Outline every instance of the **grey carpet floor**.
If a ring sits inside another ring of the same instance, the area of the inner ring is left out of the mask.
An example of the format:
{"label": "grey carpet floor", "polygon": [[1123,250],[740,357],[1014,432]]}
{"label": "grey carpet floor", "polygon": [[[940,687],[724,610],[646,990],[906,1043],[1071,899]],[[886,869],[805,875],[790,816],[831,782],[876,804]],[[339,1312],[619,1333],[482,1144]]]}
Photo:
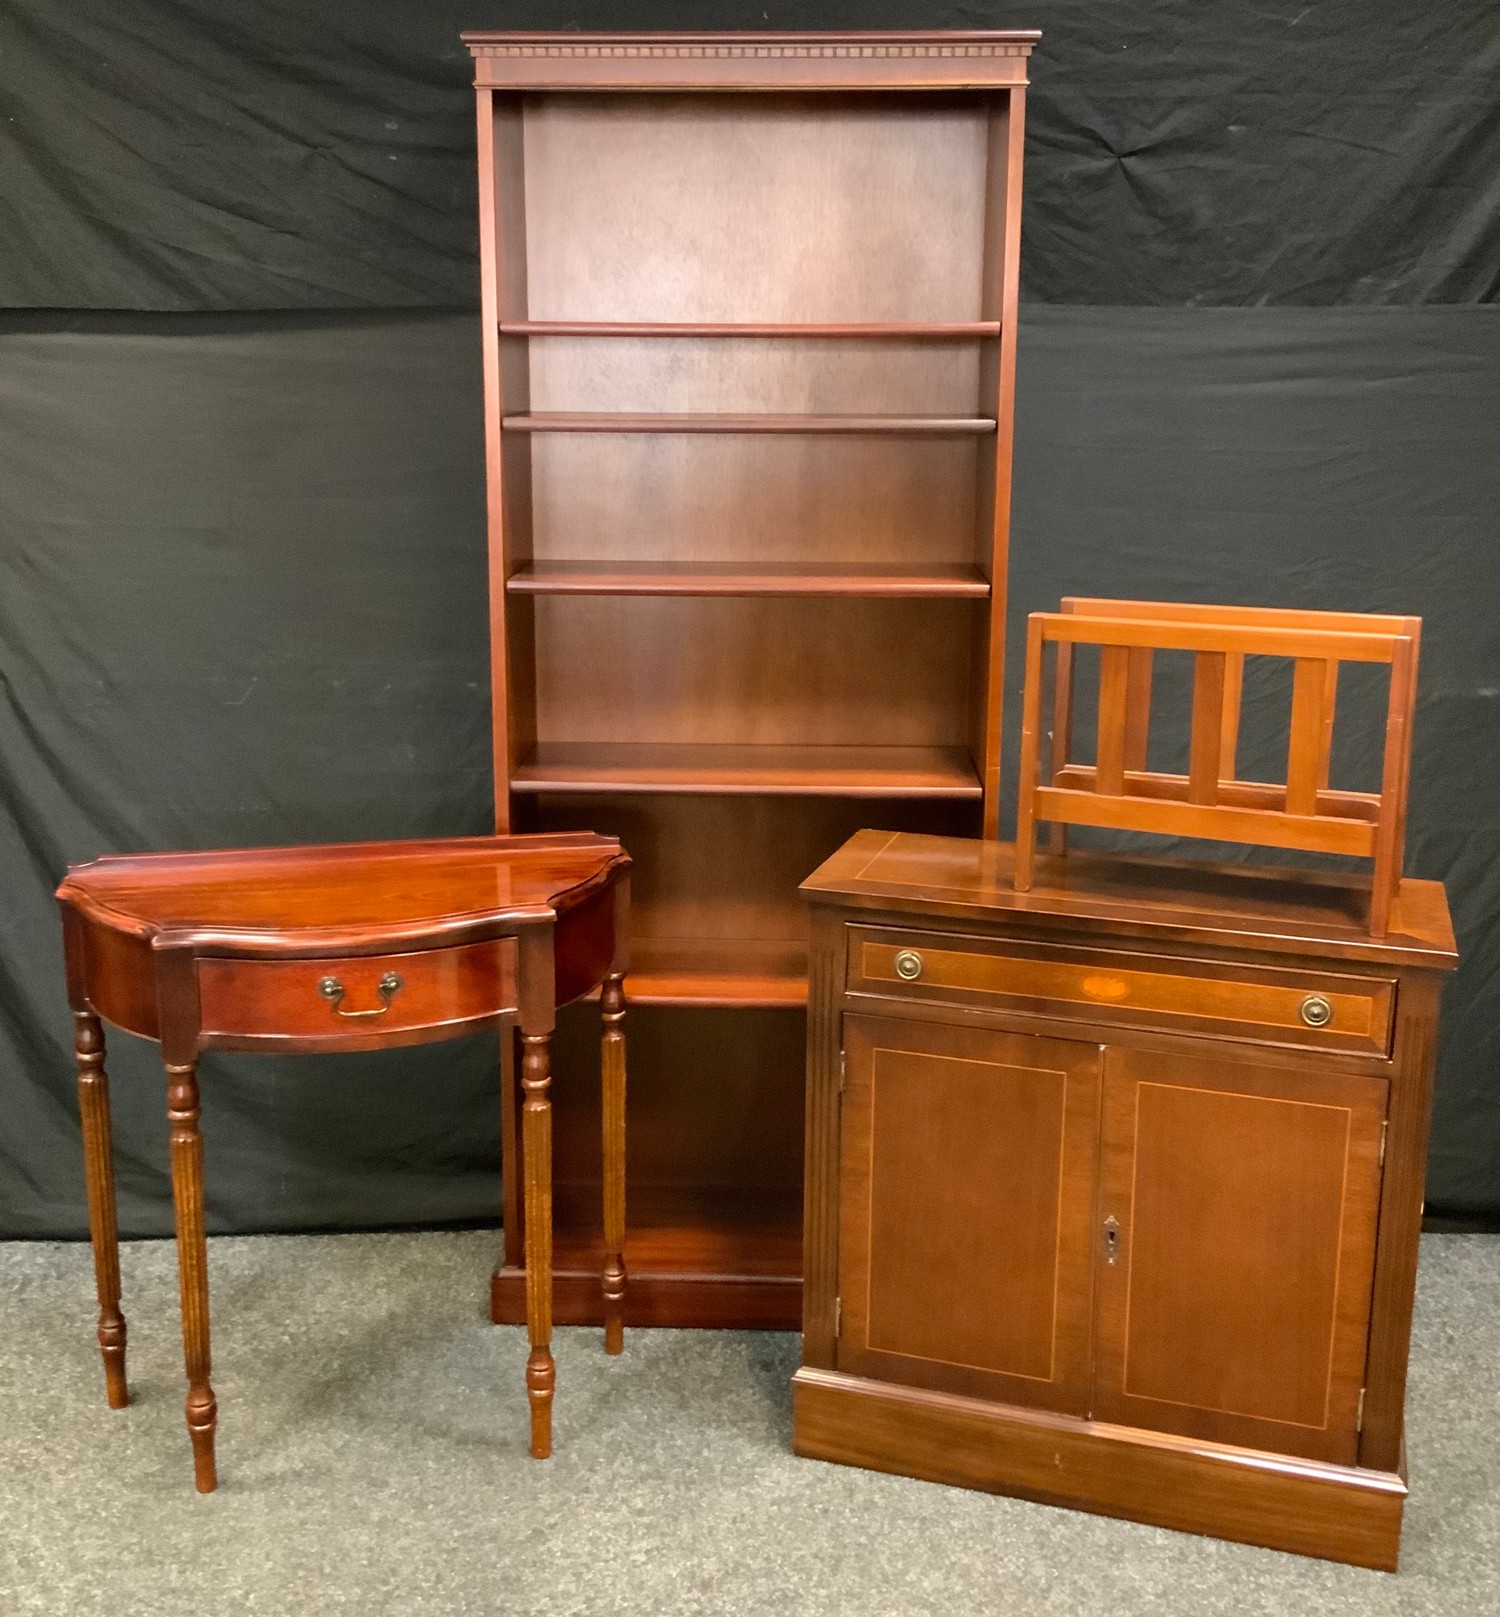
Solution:
{"label": "grey carpet floor", "polygon": [[488,1326],[480,1309],[496,1237],[483,1233],[217,1239],[211,1243],[221,1487],[211,1498],[194,1495],[183,1417],[173,1249],[165,1242],[128,1244],[123,1255],[134,1405],[109,1412],[92,1340],[92,1274],[84,1245],[0,1244],[0,1608],[8,1617],[146,1614],[362,1614],[695,1613],[1099,1616],[1250,1614],[1468,1617],[1500,1610],[1500,1444],[1497,1440],[1500,1238],[1434,1235],[1424,1240],[1409,1412],[1411,1483],[1402,1572],[1396,1577],[795,1458],[787,1447],[795,1337],[754,1333],[632,1332],[623,1359],[606,1360],[596,1331],[560,1331],[556,1458],[543,1465],[526,1458],[522,1332]]}

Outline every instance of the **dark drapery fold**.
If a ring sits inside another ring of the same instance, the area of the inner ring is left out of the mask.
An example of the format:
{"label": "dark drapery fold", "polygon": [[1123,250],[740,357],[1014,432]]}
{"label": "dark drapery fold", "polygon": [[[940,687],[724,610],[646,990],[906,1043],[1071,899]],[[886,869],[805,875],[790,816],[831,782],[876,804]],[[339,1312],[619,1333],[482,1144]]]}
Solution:
{"label": "dark drapery fold", "polygon": [[1500,282],[1500,12],[1489,0],[1321,0],[1315,5],[1202,4],[1202,0],[1006,0],[985,4],[584,4],[495,4],[493,0],[312,0],[10,0],[0,15],[0,306],[164,310],[473,306],[476,302],[472,81],[462,27],[593,28],[1042,27],[1029,102],[1023,289],[1029,301],[1098,304],[1399,304],[1494,301]]}

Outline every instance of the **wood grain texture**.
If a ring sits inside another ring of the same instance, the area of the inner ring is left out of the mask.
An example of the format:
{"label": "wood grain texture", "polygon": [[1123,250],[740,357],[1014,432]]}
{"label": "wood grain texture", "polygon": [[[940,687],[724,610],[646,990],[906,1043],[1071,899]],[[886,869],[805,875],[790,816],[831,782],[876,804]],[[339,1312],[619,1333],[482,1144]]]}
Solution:
{"label": "wood grain texture", "polygon": [[1437,884],[1402,882],[1386,937],[1372,937],[1358,880],[1084,855],[1041,859],[1030,892],[1015,891],[1013,851],[989,842],[861,831],[802,886],[820,926],[837,939],[833,984],[815,976],[808,1015],[830,1035],[841,1025],[845,1081],[840,1150],[808,1157],[809,1233],[838,1213],[836,1340],[817,1339],[793,1383],[797,1452],[1036,1498],[1378,1567],[1396,1566],[1405,1485],[1401,1428],[1439,984],[1455,958],[1445,902]]}
{"label": "wood grain texture", "polygon": [[845,1077],[841,1129],[839,1286],[844,1310],[836,1366],[853,1373],[1083,1414],[1088,1409],[1099,1061],[1097,1048],[1085,1042],[1014,1037],[1002,1033],[847,1014],[844,1020]]}
{"label": "wood grain texture", "polygon": [[[1087,1014],[1092,1022],[1301,1044],[1309,1048],[1385,1056],[1390,1047],[1396,991],[1395,979],[1336,974],[1321,970],[1282,971],[1248,963],[1142,954],[1138,951],[1058,946],[1030,940],[1019,946],[987,938],[918,931],[909,926],[897,928],[850,928],[848,992],[1062,1015]],[[1326,1002],[1330,1015],[1326,1023],[1311,1026],[1301,1013],[1312,995]],[[897,963],[917,971],[904,978]]]}
{"label": "wood grain texture", "polygon": [[866,797],[978,798],[981,791],[965,749],[950,747],[669,744],[558,741],[540,744],[513,777],[512,789],[518,792],[649,792]]}
{"label": "wood grain texture", "polygon": [[1119,1260],[1101,1269],[1093,1414],[1098,1419],[1345,1464],[1355,1463],[1365,1359],[1387,1085],[1373,1076],[1281,1070],[1267,1056],[1233,1056],[1215,1046],[1200,1056],[1111,1051],[1107,1059],[1099,1208],[1119,1224]]}
{"label": "wood grain texture", "polygon": [[109,855],[69,869],[56,897],[98,927],[157,943],[253,958],[314,958],[333,948],[370,956],[400,944],[459,943],[512,933],[517,922],[565,914],[593,902],[629,864],[618,843],[586,832],[546,836],[476,837],[163,854]]}
{"label": "wood grain texture", "polygon": [[793,1447],[802,1455],[1021,1497],[1386,1571],[1396,1571],[1406,1486],[1399,1474],[1290,1459],[1273,1460],[1248,1450],[886,1384],[805,1367],[793,1379]]}
{"label": "wood grain texture", "polygon": [[[940,749],[968,760],[966,701],[971,604],[962,600],[634,597],[574,597],[537,600],[539,752],[566,745],[701,747],[837,748],[856,767],[863,750],[878,759],[881,748]],[[528,779],[528,759],[517,774]]]}
{"label": "wood grain texture", "polygon": [[893,563],[856,563],[608,562],[600,560],[533,563],[510,576],[506,588],[513,594],[558,595],[802,596],[968,599],[989,599],[989,580],[971,563],[945,563],[905,566]]}
{"label": "wood grain texture", "polygon": [[[548,95],[528,104],[526,154],[532,319],[737,323],[966,322],[983,318],[978,269],[981,260],[987,100],[982,95],[912,99],[894,95],[822,98],[790,94],[717,96],[642,94],[624,96]],[[808,251],[810,222],[817,222],[822,251]]]}
{"label": "wood grain texture", "polygon": [[602,1073],[603,1227],[604,1251],[601,1285],[606,1353],[619,1354],[623,1349],[623,1325],[627,1278],[625,1258],[626,1206],[626,1099],[625,1002],[622,977],[612,973],[604,982],[601,999],[601,1019],[603,1024]]}
{"label": "wood grain texture", "polygon": [[533,1454],[545,1458],[551,1447],[551,1126],[549,1045],[559,999],[573,1002],[603,984],[604,1032],[600,1057],[607,1095],[600,1149],[607,1249],[592,1274],[607,1311],[606,1346],[619,1352],[624,1288],[624,974],[629,968],[627,858],[616,840],[585,831],[533,835],[105,858],[71,868],[59,891],[75,1042],[107,1391],[116,1407],[126,1399],[108,1103],[97,1002],[161,1043],[165,1065],[190,1436],[198,1491],[216,1488],[216,1399],[212,1388],[198,1060],[201,1049],[362,1050],[411,1044],[519,1021],[526,1045],[519,1085],[508,1060],[501,1073],[508,1236],[524,1238]]}
{"label": "wood grain texture", "polygon": [[1041,859],[1032,895],[1016,894],[1013,881],[1016,852],[1010,845],[902,831],[859,832],[801,884],[804,895],[834,897],[846,908],[1013,927],[1029,916],[1052,916],[1054,926],[1076,935],[1082,925],[1095,937],[1159,950],[1186,942],[1200,954],[1243,950],[1272,957],[1287,954],[1387,968],[1406,964],[1443,973],[1457,964],[1456,946],[1444,891],[1440,883],[1403,879],[1387,937],[1372,938],[1365,921],[1366,893],[1359,879],[1341,874],[1079,853],[1060,860]]}
{"label": "wood grain texture", "polygon": [[985,195],[981,311],[1000,322],[999,341],[982,355],[982,407],[993,410],[997,424],[993,444],[980,444],[976,546],[980,565],[993,583],[988,618],[975,642],[977,738],[973,748],[984,786],[984,836],[999,835],[1006,615],[1014,421],[1015,365],[1018,313],[1025,90],[1020,87],[990,103],[985,132]]}
{"label": "wood grain texture", "polygon": [[1130,650],[1107,646],[1101,648],[1097,722],[1095,790],[1100,793],[1118,795],[1123,792],[1130,666]]}
{"label": "wood grain texture", "polygon": [[551,1410],[555,1384],[555,1367],[550,1347],[552,1320],[552,1215],[549,1033],[523,1033],[522,1087],[523,1097],[522,1120],[524,1153],[526,1316],[530,1349],[526,1367],[526,1385],[531,1417],[530,1451],[533,1458],[547,1459],[552,1453]]}
{"label": "wood grain texture", "polygon": [[[622,1314],[626,1328],[676,1326],[718,1329],[798,1330],[802,1306],[801,1194],[795,1189],[739,1186],[684,1189],[648,1184],[631,1184],[624,1260],[629,1278]],[[598,1183],[555,1185],[554,1320],[559,1325],[600,1326],[604,1321],[599,1275],[604,1261]],[[518,1257],[499,1266],[491,1282],[491,1317],[496,1324],[523,1325],[526,1319],[525,1272]],[[556,1156],[566,1152],[567,1110],[554,1104]],[[632,1122],[632,1164],[642,1155],[643,1131],[653,1127],[649,1111],[645,1124]]]}
{"label": "wood grain texture", "polygon": [[217,1406],[212,1386],[206,1238],[203,1205],[203,1148],[199,1122],[199,1092],[195,1064],[167,1066],[167,1102],[184,1354],[188,1386],[185,1413],[193,1453],[195,1486],[200,1494],[217,1489],[215,1450]]}
{"label": "wood grain texture", "polygon": [[856,435],[600,435],[537,434],[529,436],[533,451],[534,547],[537,561],[662,562],[668,564],[811,564],[964,565],[972,562],[977,438],[920,436],[896,440]]}
{"label": "wood grain texture", "polygon": [[[1220,787],[1224,774],[1222,751],[1225,727],[1225,709],[1228,657],[1223,653],[1208,652],[1195,654],[1187,798],[1188,802],[1197,805],[1216,805],[1220,800]],[[1316,812],[1316,796],[1310,805],[1297,808],[1295,812],[1306,815]],[[1116,786],[1099,788],[1117,793],[1123,789],[1123,778]],[[1294,812],[1288,800],[1285,811]]]}
{"label": "wood grain texture", "polygon": [[804,1362],[832,1369],[836,1363],[838,1330],[839,1254],[839,1160],[844,1077],[838,995],[845,968],[846,931],[836,918],[815,910],[811,918],[805,1134],[802,1331]]}
{"label": "wood grain texture", "polygon": [[1392,1062],[1400,1080],[1392,1083],[1380,1199],[1379,1224],[1372,1301],[1372,1322],[1366,1373],[1367,1389],[1359,1456],[1361,1465],[1377,1469],[1404,1469],[1404,1406],[1431,1123],[1441,980],[1424,973],[1404,973],[1399,991],[1403,1013],[1396,1031]]}
{"label": "wood grain texture", "polygon": [[676,91],[818,90],[926,90],[1024,85],[1026,60],[1040,34],[1026,31],[943,32],[775,33],[615,34],[472,32],[462,36],[475,60],[476,83],[552,91],[670,89]]}
{"label": "wood grain texture", "polygon": [[121,1293],[116,1192],[113,1162],[111,1115],[103,1030],[97,1016],[85,1011],[74,1011],[74,1043],[90,1231],[99,1308],[97,1334],[103,1363],[108,1406],[116,1410],[129,1404],[126,1370],[127,1325],[120,1306]]}
{"label": "wood grain texture", "polygon": [[[358,1048],[373,1039],[387,1043],[392,1033],[420,1032],[427,1037],[457,1036],[488,1027],[517,1008],[516,941],[507,938],[446,948],[368,956],[325,957],[302,960],[251,960],[207,957],[198,963],[202,1038],[205,1046],[273,1049],[289,1040],[341,1049]],[[331,981],[342,991],[336,1000],[323,987]],[[381,989],[393,977],[399,985],[392,992]]]}
{"label": "wood grain texture", "polygon": [[700,338],[842,340],[912,342],[952,341],[998,336],[1001,327],[997,320],[942,322],[918,321],[858,322],[725,322],[659,321],[501,320],[500,333],[536,337],[573,337],[649,339]]}
{"label": "wood grain texture", "polygon": [[862,415],[745,413],[723,412],[677,413],[555,411],[510,415],[503,419],[504,430],[520,433],[727,434],[798,434],[895,436],[918,435],[980,435],[996,432],[995,419],[976,416],[877,414]]}
{"label": "wood grain texture", "polygon": [[1332,737],[1333,715],[1330,697],[1336,686],[1337,663],[1318,659],[1300,658],[1294,664],[1288,759],[1286,807],[1289,814],[1306,815],[1315,813],[1319,789],[1327,784]]}
{"label": "wood grain texture", "polygon": [[[632,1210],[648,1187],[680,1200],[644,1275],[632,1247],[629,1320],[681,1299],[686,1323],[785,1322],[799,1267],[779,1222],[750,1227],[724,1209],[761,1209],[758,1193],[797,1143],[802,1061],[784,1031],[806,999],[807,943],[795,883],[859,823],[970,831],[996,822],[1022,145],[1019,89],[1034,35],[473,36],[477,84],[521,116],[522,139],[481,146],[479,161],[523,170],[496,194],[520,200],[523,218],[480,223],[525,246],[524,297],[497,297],[501,387],[487,396],[487,421],[501,441],[501,478],[488,491],[502,513],[505,655],[509,707],[497,791],[517,824],[623,825],[642,856],[637,953],[632,970],[632,1151],[659,1165],[631,1178]],[[580,1108],[560,1085],[553,1116],[560,1175],[576,1162],[594,1196],[603,1083]],[[574,1284],[567,1256],[558,1307],[597,1308]],[[497,1306],[516,1306],[510,1267],[496,1278]],[[738,1049],[700,1018],[738,1019]],[[657,1038],[652,1019],[676,1017],[676,1036]],[[676,1129],[653,1109],[672,1096]]]}

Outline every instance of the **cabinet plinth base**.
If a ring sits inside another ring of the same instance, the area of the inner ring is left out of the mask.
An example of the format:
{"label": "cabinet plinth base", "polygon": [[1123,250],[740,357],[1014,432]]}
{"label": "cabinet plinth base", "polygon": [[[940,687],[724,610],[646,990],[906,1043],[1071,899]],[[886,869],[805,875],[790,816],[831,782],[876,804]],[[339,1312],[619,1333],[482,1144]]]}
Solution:
{"label": "cabinet plinth base", "polygon": [[1386,1571],[1396,1571],[1406,1484],[1401,1474],[1365,1470],[1122,1427],[877,1382],[834,1371],[803,1367],[793,1378],[793,1447],[801,1455],[1034,1500]]}
{"label": "cabinet plinth base", "polygon": [[[799,1276],[630,1272],[623,1311],[626,1327],[673,1327],[794,1331],[800,1328],[802,1289]],[[603,1325],[603,1313],[599,1274],[593,1270],[554,1270],[553,1320],[557,1325]],[[524,1324],[526,1319],[524,1270],[504,1265],[492,1274],[490,1312],[494,1324]]]}

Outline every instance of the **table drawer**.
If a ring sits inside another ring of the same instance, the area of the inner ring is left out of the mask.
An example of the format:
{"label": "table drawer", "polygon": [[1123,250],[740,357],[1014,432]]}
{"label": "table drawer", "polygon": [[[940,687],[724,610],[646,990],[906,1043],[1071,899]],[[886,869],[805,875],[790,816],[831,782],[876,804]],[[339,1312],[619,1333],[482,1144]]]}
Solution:
{"label": "table drawer", "polygon": [[430,1032],[453,1024],[453,1030],[516,1007],[517,946],[514,937],[437,949],[389,955],[289,960],[199,959],[198,966],[201,1022],[203,1038],[370,1044],[403,1032]]}
{"label": "table drawer", "polygon": [[1095,1022],[1165,1030],[1230,1035],[1325,1049],[1384,1054],[1389,1050],[1396,987],[1395,980],[1241,965],[1124,951],[1078,949],[900,929],[851,927],[847,987],[854,992],[1077,1017],[1083,1012]]}

